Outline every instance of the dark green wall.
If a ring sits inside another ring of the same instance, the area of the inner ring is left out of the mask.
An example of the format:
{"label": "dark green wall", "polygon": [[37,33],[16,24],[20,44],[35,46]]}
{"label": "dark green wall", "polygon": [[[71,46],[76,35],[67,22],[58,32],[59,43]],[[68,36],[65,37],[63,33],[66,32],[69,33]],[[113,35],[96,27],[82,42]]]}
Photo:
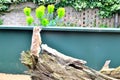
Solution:
{"label": "dark green wall", "polygon": [[110,67],[116,67],[120,65],[119,58],[120,60],[120,33],[105,33],[89,32],[53,32],[47,31],[49,32],[43,32],[42,38],[43,36],[43,42],[46,43],[53,48],[54,48],[63,53],[70,56],[82,59],[87,61],[88,62],[87,65],[93,68],[98,70],[101,69],[104,64],[105,61],[110,59],[111,60],[111,64]]}
{"label": "dark green wall", "polygon": [[[74,29],[66,28],[43,28],[42,33],[42,39],[43,43],[48,44],[48,46],[49,46],[56,49],[61,52],[67,55],[85,60],[88,62],[87,65],[95,69],[100,70],[103,65],[105,61],[110,59],[111,61],[110,67],[116,67],[120,65],[119,61],[120,57],[120,30],[118,29],[96,29],[72,28]],[[0,72],[11,73],[23,73],[24,69],[25,71],[26,69],[20,62],[20,55],[21,51],[25,50],[29,50],[31,41],[32,31],[32,27],[1,27],[0,30]]]}
{"label": "dark green wall", "polygon": [[15,30],[0,30],[0,72],[4,72],[7,73],[5,72],[12,73],[20,73],[24,71],[26,69],[21,64],[19,58],[20,60],[20,55],[21,51],[25,50],[29,50],[31,37],[32,32],[31,31]]}

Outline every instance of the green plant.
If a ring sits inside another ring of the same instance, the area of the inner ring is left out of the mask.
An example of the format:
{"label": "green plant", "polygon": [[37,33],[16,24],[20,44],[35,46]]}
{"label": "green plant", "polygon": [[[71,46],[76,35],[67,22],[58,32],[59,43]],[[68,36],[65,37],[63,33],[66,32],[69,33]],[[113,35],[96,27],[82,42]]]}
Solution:
{"label": "green plant", "polygon": [[36,8],[36,17],[40,20],[44,17],[45,13],[45,6],[39,6],[41,7]]}
{"label": "green plant", "polygon": [[23,11],[25,12],[23,13],[27,16],[30,16],[31,12],[31,8],[25,7]]}
{"label": "green plant", "polygon": [[102,28],[107,28],[109,27],[105,24],[100,24],[99,27]]}
{"label": "green plant", "polygon": [[55,4],[55,9],[58,9],[60,7],[71,6],[78,11],[81,11],[85,9],[92,8],[90,9],[98,8],[99,10],[98,14],[99,14],[101,18],[111,17],[114,15],[112,14],[119,13],[120,13],[120,0],[0,0],[0,3],[2,3],[2,6],[0,6],[0,11],[4,11],[8,9],[9,5],[8,7],[8,4],[17,3],[30,1],[39,5],[44,5],[46,6],[50,4]]}
{"label": "green plant", "polygon": [[6,11],[8,8],[8,6],[3,4],[0,4],[0,11]]}
{"label": "green plant", "polygon": [[3,23],[3,19],[0,19],[0,25],[4,24]]}
{"label": "green plant", "polygon": [[[57,12],[57,16],[55,18],[53,17],[54,9],[54,5],[50,4],[52,5],[48,5],[47,8],[47,14],[46,11],[46,7],[42,5],[37,8],[36,7],[35,14],[36,12],[36,17],[37,17],[40,23],[39,24],[43,26],[49,26],[47,25],[51,26],[60,25],[61,22],[63,17],[64,17],[65,13],[65,9],[63,8],[58,8]],[[33,22],[34,21],[33,18],[32,19],[30,12],[31,14],[31,9],[26,7],[26,9],[25,7],[23,11],[27,18],[26,19],[28,25],[31,25]]]}
{"label": "green plant", "polygon": [[10,4],[23,2],[30,1],[28,0],[0,0],[0,11],[5,11],[9,8]]}
{"label": "green plant", "polygon": [[61,18],[65,15],[65,9],[63,8],[59,8],[57,11],[58,17]]}
{"label": "green plant", "polygon": [[53,14],[55,6],[54,8],[54,5],[48,5],[47,10],[48,8],[48,13],[51,14]]}
{"label": "green plant", "polygon": [[33,17],[31,16],[27,16],[26,21],[28,25],[31,25],[34,21]]}
{"label": "green plant", "polygon": [[71,6],[77,10],[78,11],[80,11],[91,8],[92,9],[98,8],[99,10],[99,12],[98,13],[101,18],[111,17],[114,15],[112,14],[119,13],[120,11],[120,0],[62,0],[55,6]]}
{"label": "green plant", "polygon": [[47,26],[49,23],[48,19],[44,18],[45,19],[42,19],[41,23],[43,26]]}
{"label": "green plant", "polygon": [[31,8],[25,7],[23,10],[24,13],[26,17],[26,21],[28,25],[31,25],[34,21],[33,17],[31,15]]}

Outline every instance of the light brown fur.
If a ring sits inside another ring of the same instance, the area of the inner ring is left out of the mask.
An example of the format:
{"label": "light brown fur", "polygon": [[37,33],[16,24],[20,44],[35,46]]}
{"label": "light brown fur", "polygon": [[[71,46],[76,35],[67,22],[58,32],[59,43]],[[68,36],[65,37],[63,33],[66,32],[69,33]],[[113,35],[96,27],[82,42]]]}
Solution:
{"label": "light brown fur", "polygon": [[33,30],[32,40],[31,45],[31,50],[30,48],[31,52],[31,56],[32,55],[39,57],[40,50],[40,46],[42,42],[41,39],[40,34],[41,28],[39,27],[34,27]]}

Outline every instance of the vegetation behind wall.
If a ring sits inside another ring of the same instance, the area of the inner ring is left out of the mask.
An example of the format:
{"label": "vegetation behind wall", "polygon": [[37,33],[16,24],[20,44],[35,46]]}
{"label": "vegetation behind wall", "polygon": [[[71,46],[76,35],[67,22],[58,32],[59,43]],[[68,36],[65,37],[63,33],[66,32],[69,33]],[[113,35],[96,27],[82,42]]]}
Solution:
{"label": "vegetation behind wall", "polygon": [[[1,13],[1,12],[6,11],[8,10],[11,4],[16,4],[28,2],[32,2],[38,5],[43,5],[47,6],[49,4],[54,4],[56,9],[56,10],[60,7],[69,7],[67,6],[73,7],[73,9],[80,12],[84,12],[86,10],[91,9],[91,10],[98,9],[97,11],[98,12],[93,15],[99,15],[100,18],[108,18],[108,19],[113,17],[115,13],[116,15],[116,13],[119,14],[120,12],[120,0],[0,0],[0,15]],[[94,23],[95,23],[95,21],[91,22]],[[109,24],[111,21],[108,21]],[[85,13],[90,14],[86,12],[85,12]],[[93,25],[96,26],[96,24]],[[104,21],[103,19],[102,21]],[[114,22],[113,23],[114,25]]]}
{"label": "vegetation behind wall", "polygon": [[75,10],[80,11],[90,8],[92,9],[97,8],[99,8],[99,14],[101,18],[110,17],[114,15],[112,14],[119,13],[120,13],[120,0],[0,0],[0,11],[4,11],[8,9],[10,4],[14,4],[23,2],[27,2],[30,1],[39,5],[42,5],[55,4],[56,8],[58,8],[60,6],[64,7],[67,6],[72,6]]}

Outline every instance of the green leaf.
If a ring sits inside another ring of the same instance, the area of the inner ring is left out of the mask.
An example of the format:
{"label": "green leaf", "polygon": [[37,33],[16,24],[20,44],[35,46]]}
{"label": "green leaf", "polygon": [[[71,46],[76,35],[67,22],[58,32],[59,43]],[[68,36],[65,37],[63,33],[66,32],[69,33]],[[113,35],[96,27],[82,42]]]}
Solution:
{"label": "green leaf", "polygon": [[44,20],[43,18],[41,22],[42,26],[45,26],[46,27],[49,23],[48,19],[44,18]]}
{"label": "green leaf", "polygon": [[102,3],[100,2],[98,2],[97,5],[97,7],[102,7]]}
{"label": "green leaf", "polygon": [[26,21],[28,25],[31,25],[34,21],[33,17],[31,16],[27,16]]}
{"label": "green leaf", "polygon": [[42,19],[45,13],[45,6],[41,6],[37,8],[36,11],[36,17],[40,19]]}
{"label": "green leaf", "polygon": [[65,13],[65,8],[59,8],[57,11],[58,17],[60,18],[64,17]]}
{"label": "green leaf", "polygon": [[26,16],[30,16],[31,12],[31,8],[25,7],[23,10],[23,11]]}
{"label": "green leaf", "polygon": [[48,13],[51,14],[54,12],[54,5],[48,5],[47,10],[48,8]]}
{"label": "green leaf", "polygon": [[11,3],[11,0],[3,0],[3,3]]}

